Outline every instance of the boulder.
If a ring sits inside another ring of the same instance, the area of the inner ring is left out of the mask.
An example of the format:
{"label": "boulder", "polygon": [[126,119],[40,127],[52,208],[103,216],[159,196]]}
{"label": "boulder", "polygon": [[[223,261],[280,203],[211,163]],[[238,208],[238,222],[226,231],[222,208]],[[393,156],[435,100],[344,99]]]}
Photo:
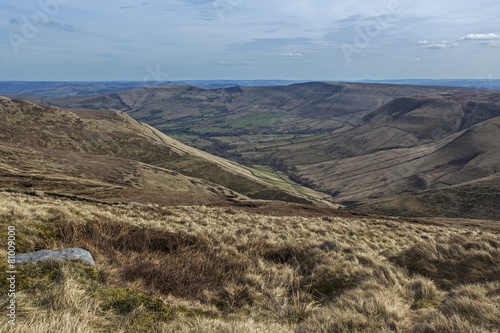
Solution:
{"label": "boulder", "polygon": [[32,263],[36,263],[40,261],[49,260],[74,260],[79,261],[83,264],[89,266],[95,266],[95,263],[90,252],[80,248],[69,248],[71,249],[49,250],[41,250],[36,252],[21,254],[15,256],[15,261],[17,265],[27,264]]}

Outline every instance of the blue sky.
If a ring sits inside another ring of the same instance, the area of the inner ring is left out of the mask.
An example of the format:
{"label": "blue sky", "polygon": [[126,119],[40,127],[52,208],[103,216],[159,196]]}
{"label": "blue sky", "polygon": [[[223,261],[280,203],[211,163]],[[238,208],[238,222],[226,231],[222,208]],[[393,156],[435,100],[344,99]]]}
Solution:
{"label": "blue sky", "polygon": [[443,79],[447,78],[500,79],[500,1],[426,0],[417,1],[397,0],[346,1],[322,0],[127,0],[83,0],[0,0],[0,80],[135,80],[244,79],[351,80],[370,79],[427,78]]}

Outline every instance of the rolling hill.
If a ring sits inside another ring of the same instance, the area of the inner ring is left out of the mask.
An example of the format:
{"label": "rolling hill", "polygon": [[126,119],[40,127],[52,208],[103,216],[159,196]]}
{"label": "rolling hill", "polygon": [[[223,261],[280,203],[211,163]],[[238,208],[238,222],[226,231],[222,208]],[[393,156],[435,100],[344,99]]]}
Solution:
{"label": "rolling hill", "polygon": [[[220,156],[236,160],[265,174],[277,177],[286,176],[317,191],[332,195],[337,203],[366,212],[415,216],[462,216],[495,219],[499,219],[497,169],[499,152],[497,119],[500,108],[499,91],[465,88],[413,86],[380,84],[311,82],[280,87],[237,87],[209,90],[183,85],[173,85],[107,94],[66,98],[33,98],[41,102],[67,108],[118,109],[184,142]],[[176,163],[159,164],[153,161],[146,161],[174,170],[189,169],[194,163]],[[196,170],[186,175],[217,181]],[[434,199],[443,204],[431,204]],[[247,194],[248,190],[234,189]]]}
{"label": "rolling hill", "polygon": [[206,125],[220,122],[219,118],[238,119],[253,113],[273,115],[280,120],[286,116],[302,119],[336,120],[342,122],[352,122],[398,97],[441,92],[473,92],[477,90],[472,88],[420,86],[380,84],[351,83],[308,82],[283,86],[249,87],[235,87],[215,89],[204,89],[186,85],[170,85],[96,95],[61,98],[43,98],[43,103],[65,108],[113,109],[127,112],[135,119],[147,122],[160,128],[163,121],[171,122],[176,119],[184,119],[184,126],[186,118],[193,121],[195,125],[200,125],[198,117],[202,117]]}
{"label": "rolling hill", "polygon": [[475,93],[478,89],[467,88],[412,86],[381,84],[310,82],[286,86],[264,87],[235,87],[209,90],[186,85],[170,85],[96,95],[64,98],[46,98],[23,95],[14,95],[10,97],[71,109],[111,109],[124,111],[136,120],[146,123],[174,138],[186,144],[250,166],[255,163],[269,165],[276,167],[324,161],[325,157],[312,151],[307,154],[287,154],[283,156],[274,152],[281,147],[291,145],[291,150],[309,149],[310,141],[344,131],[366,115],[396,98],[419,94],[427,94],[441,92],[462,92]]}
{"label": "rolling hill", "polygon": [[[500,167],[500,93],[446,94],[423,95],[398,99],[369,114],[357,123],[357,127],[342,134],[313,143],[318,151],[328,156],[329,161],[295,167],[296,173],[314,187],[330,193],[343,203],[363,201],[364,209],[376,204],[379,212],[413,215],[440,215],[478,217],[497,219],[500,215],[499,207],[500,189],[499,177]],[[412,207],[408,201],[411,196],[420,203]],[[403,194],[405,199],[397,198],[373,200]],[[443,196],[433,204],[431,199]],[[383,204],[392,207],[384,211]]]}
{"label": "rolling hill", "polygon": [[[142,80],[144,81],[95,81],[97,82],[82,81],[0,81],[0,95],[11,94],[23,94],[41,97],[62,97],[81,96],[117,92],[155,86],[174,84],[185,84],[208,89],[223,88],[237,86],[278,86],[287,85],[305,81],[275,80],[196,80],[174,81]],[[149,79],[156,79],[150,76]]]}

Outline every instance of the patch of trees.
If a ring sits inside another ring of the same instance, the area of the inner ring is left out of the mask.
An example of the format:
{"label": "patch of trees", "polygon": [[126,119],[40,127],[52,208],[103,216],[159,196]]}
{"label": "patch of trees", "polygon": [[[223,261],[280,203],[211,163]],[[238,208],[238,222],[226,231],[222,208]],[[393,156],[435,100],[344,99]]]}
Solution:
{"label": "patch of trees", "polygon": [[238,148],[236,147],[238,146],[228,144],[228,143],[218,140],[209,138],[208,141],[210,141],[212,145],[206,146],[204,150],[210,153],[215,154],[220,156],[225,153],[229,150]]}

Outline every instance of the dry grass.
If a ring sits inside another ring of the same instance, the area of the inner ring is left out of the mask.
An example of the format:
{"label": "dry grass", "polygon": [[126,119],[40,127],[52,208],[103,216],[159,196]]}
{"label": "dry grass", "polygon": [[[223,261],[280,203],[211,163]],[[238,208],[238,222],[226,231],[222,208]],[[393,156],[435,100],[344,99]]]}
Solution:
{"label": "dry grass", "polygon": [[[7,225],[17,225],[19,253],[46,248],[82,247],[92,252],[96,263],[97,273],[73,264],[49,264],[25,268],[20,280],[18,332],[320,332],[498,332],[500,312],[499,236],[473,229],[390,222],[382,218],[316,217],[281,217],[257,215],[228,209],[200,206],[169,208],[154,206],[112,206],[30,197],[18,194],[0,193],[0,236],[4,244]],[[0,331],[9,332],[7,324],[2,324]],[[0,300],[4,305],[8,298],[4,293]],[[0,256],[6,254],[2,245]]]}
{"label": "dry grass", "polygon": [[444,288],[450,288],[459,283],[471,283],[493,281],[498,280],[500,276],[500,241],[486,237],[479,237],[473,241],[463,236],[454,236],[445,243],[440,244],[433,240],[418,243],[407,250],[399,254],[393,258],[395,262],[405,267],[412,272],[427,276],[431,278]]}

